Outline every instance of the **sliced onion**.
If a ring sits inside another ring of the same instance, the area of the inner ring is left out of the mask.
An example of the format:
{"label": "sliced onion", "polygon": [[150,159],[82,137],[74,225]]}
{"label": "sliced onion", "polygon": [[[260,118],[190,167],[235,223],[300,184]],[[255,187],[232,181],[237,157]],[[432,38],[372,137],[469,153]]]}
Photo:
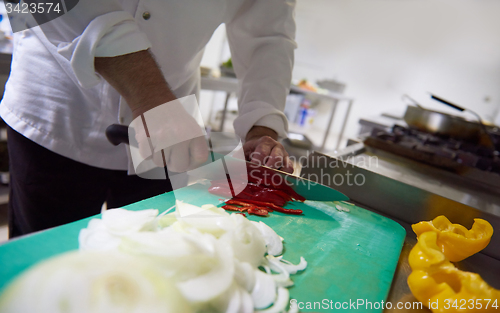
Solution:
{"label": "sliced onion", "polygon": [[[132,211],[117,209],[104,212],[101,219],[91,219],[87,228],[82,230],[79,236],[80,250],[105,250],[115,254],[148,261],[156,275],[169,282],[181,297],[197,310],[204,310],[209,307],[221,312],[251,312],[255,309],[266,309],[262,312],[277,312],[285,309],[288,299],[288,291],[282,288],[294,285],[289,276],[305,268],[308,264],[302,257],[299,264],[295,265],[277,256],[283,252],[283,239],[268,226],[262,222],[252,222],[238,214],[229,214],[224,210],[211,205],[199,207],[176,201],[176,212],[158,214],[158,210]],[[64,282],[67,276],[74,275],[70,272],[59,272],[53,277],[59,277]],[[114,312],[112,307],[106,306],[108,312]],[[258,269],[259,265],[263,267],[267,273]],[[109,272],[111,268],[103,268]],[[150,313],[155,310],[145,310]]]}
{"label": "sliced onion", "polygon": [[228,231],[232,230],[234,227],[229,214],[223,209],[210,205],[199,207],[179,201],[176,201],[176,215],[178,222],[177,228],[182,231],[186,231],[190,228],[194,228],[204,233],[210,233],[217,237],[219,237]]}
{"label": "sliced onion", "polygon": [[234,313],[239,312],[241,305],[241,295],[239,291],[240,287],[236,284],[232,284],[228,291],[222,294],[211,302],[211,306],[215,308],[215,312],[228,313]]}
{"label": "sliced onion", "polygon": [[240,288],[241,300],[241,304],[239,312],[244,313],[253,313],[254,311],[254,306],[253,302],[252,297],[247,291]]}
{"label": "sliced onion", "polygon": [[230,313],[236,313],[240,312],[240,310],[242,303],[242,295],[240,291],[238,286],[234,286],[234,289],[231,291],[229,291],[230,295],[231,295],[226,308],[223,312]]}
{"label": "sliced onion", "polygon": [[216,242],[215,249],[216,256],[213,260],[212,267],[210,271],[202,275],[177,283],[177,286],[186,299],[193,302],[199,302],[211,300],[226,291],[233,282],[234,270],[234,258],[232,250],[229,246],[225,245],[220,242]]}
{"label": "sliced onion", "polygon": [[165,228],[170,226],[176,222],[177,220],[177,218],[175,212],[171,212],[173,213],[169,213],[162,216],[158,216],[158,218],[157,223],[160,228]]}
{"label": "sliced onion", "polygon": [[243,216],[238,214],[234,214],[230,216],[230,218],[235,226],[234,231],[226,233],[225,235],[221,237],[221,240],[231,246],[234,252],[235,258],[242,262],[246,262],[250,264],[254,267],[258,267],[262,262],[266,251],[265,242],[261,234],[257,228]]}
{"label": "sliced onion", "polygon": [[252,222],[257,228],[261,233],[265,241],[267,248],[267,253],[275,256],[281,254],[283,250],[283,246],[282,239],[275,231],[263,222],[259,221],[260,222]]}
{"label": "sliced onion", "polygon": [[[195,236],[191,234],[179,233],[169,229],[156,232],[137,232],[123,237],[120,248],[123,251],[131,254],[159,256],[167,258],[176,258],[176,257],[193,255],[197,253],[203,253],[211,243],[206,243],[207,238],[203,235]],[[192,237],[197,237],[194,241]]]}
{"label": "sliced onion", "polygon": [[286,308],[288,304],[289,300],[289,293],[288,289],[281,287],[279,289],[278,287],[278,292],[277,299],[273,306],[267,309],[261,310],[256,310],[255,313],[278,313],[283,312]]}
{"label": "sliced onion", "polygon": [[254,308],[259,309],[263,309],[268,307],[273,304],[276,298],[276,284],[272,276],[264,273],[256,269],[256,280],[254,288],[251,294],[254,304]]}
{"label": "sliced onion", "polygon": [[301,256],[299,264],[295,265],[290,262],[286,260],[282,259],[282,256],[278,257],[274,257],[269,255],[266,257],[269,262],[270,268],[275,271],[279,272],[283,272],[278,268],[282,268],[289,274],[295,274],[299,271],[303,270],[307,267],[307,263],[305,259]]}
{"label": "sliced onion", "polygon": [[[273,278],[276,283],[277,286],[282,287],[289,287],[293,285],[293,282],[290,280],[288,271],[277,262],[276,263],[273,258],[273,262],[268,262],[269,266],[268,268],[270,268],[268,272]],[[271,268],[274,272],[280,273],[276,275],[270,273]]]}
{"label": "sliced onion", "polygon": [[89,223],[88,228],[81,230],[78,238],[80,250],[85,251],[105,251],[116,250],[120,244],[121,240],[119,236],[113,235],[108,232],[104,225],[103,221],[99,219],[92,219]]}
{"label": "sliced onion", "polygon": [[91,252],[74,252],[64,254],[41,263],[26,272],[10,286],[2,295],[0,299],[0,311],[4,313],[37,312],[64,313],[62,312],[83,313],[146,312],[150,313],[179,312],[192,312],[190,306],[175,287],[174,283],[162,276],[155,264],[146,259],[115,253]]}
{"label": "sliced onion", "polygon": [[251,292],[253,289],[255,285],[255,271],[253,267],[248,263],[247,262],[243,262],[235,261],[235,282],[249,292]]}
{"label": "sliced onion", "polygon": [[228,313],[254,313],[253,301],[249,293],[237,284],[233,284],[227,292],[218,297],[210,303],[210,306],[214,308],[215,312]]}
{"label": "sliced onion", "polygon": [[143,230],[155,230],[155,219],[158,214],[158,210],[152,209],[137,211],[132,211],[119,208],[115,209],[107,210],[102,213],[102,221],[107,230],[112,234],[120,236],[131,232]]}

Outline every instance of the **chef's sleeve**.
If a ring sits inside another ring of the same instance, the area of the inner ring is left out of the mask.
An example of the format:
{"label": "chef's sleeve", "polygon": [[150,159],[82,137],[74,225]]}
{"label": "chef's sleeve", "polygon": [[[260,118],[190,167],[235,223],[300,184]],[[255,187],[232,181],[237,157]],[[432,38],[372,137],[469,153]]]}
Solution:
{"label": "chef's sleeve", "polygon": [[100,77],[95,73],[94,62],[94,57],[112,57],[132,53],[150,48],[151,44],[146,35],[142,32],[131,14],[123,10],[122,6],[115,0],[80,0],[75,7],[63,15],[51,21],[34,28],[37,32],[41,30],[50,43],[56,46],[57,52],[69,61],[79,83],[83,88],[90,88],[99,83]]}
{"label": "chef's sleeve", "polygon": [[287,119],[283,112],[290,86],[294,59],[295,39],[295,23],[294,18],[295,0],[257,0],[253,1],[246,1],[233,20],[228,23],[226,29],[232,57],[233,66],[239,81],[238,92],[239,117],[234,121],[234,127],[237,134],[243,139],[251,128],[255,125],[268,127],[277,132],[280,138],[286,137],[288,126]]}

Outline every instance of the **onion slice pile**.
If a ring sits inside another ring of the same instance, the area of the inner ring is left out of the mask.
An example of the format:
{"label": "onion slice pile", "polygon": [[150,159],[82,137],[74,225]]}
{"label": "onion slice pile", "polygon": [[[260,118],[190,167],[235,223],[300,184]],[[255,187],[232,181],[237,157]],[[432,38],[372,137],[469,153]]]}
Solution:
{"label": "onion slice pile", "polygon": [[252,222],[239,214],[229,214],[224,210],[211,205],[199,207],[177,201],[175,212],[159,215],[157,210],[132,211],[121,209],[105,211],[100,219],[92,219],[79,235],[79,251],[67,253],[48,260],[30,269],[13,282],[0,297],[0,312],[8,312],[187,312],[262,312],[270,313],[285,312],[289,302],[289,294],[286,288],[293,285],[289,275],[305,269],[308,263],[302,257],[298,266],[282,259],[283,239],[263,222]]}

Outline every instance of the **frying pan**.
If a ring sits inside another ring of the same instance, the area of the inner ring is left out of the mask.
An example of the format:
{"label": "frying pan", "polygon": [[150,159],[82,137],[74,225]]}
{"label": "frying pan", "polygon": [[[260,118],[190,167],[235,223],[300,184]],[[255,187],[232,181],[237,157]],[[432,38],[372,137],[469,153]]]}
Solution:
{"label": "frying pan", "polygon": [[404,117],[405,122],[412,128],[425,132],[464,140],[474,143],[492,147],[493,143],[486,128],[481,119],[476,113],[467,109],[461,107],[441,98],[431,94],[431,98],[462,112],[466,110],[473,114],[478,118],[478,122],[469,121],[459,116],[452,115],[437,111],[427,109],[422,107],[413,99],[406,95],[402,97],[411,101],[415,106],[408,105]]}

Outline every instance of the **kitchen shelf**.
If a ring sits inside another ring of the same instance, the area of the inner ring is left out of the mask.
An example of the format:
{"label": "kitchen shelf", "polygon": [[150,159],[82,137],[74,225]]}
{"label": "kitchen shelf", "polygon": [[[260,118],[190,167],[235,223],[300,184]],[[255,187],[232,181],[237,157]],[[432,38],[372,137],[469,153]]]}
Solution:
{"label": "kitchen shelf", "polygon": [[[333,92],[319,93],[291,85],[290,90],[291,91],[302,94],[314,99],[319,99],[328,101],[332,106],[327,127],[325,131],[320,151],[324,151],[325,147],[333,121],[338,103],[341,101],[345,101],[348,105],[337,141],[336,149],[338,149],[341,140],[344,134],[347,121],[350,114],[351,108],[354,100],[353,99],[342,94]],[[224,126],[225,118],[227,111],[227,107],[229,99],[232,93],[236,93],[238,89],[238,81],[236,78],[222,77],[218,78],[208,77],[201,77],[201,89],[216,91],[222,91],[227,93],[226,100],[224,106],[220,127],[219,127],[221,131]]]}

